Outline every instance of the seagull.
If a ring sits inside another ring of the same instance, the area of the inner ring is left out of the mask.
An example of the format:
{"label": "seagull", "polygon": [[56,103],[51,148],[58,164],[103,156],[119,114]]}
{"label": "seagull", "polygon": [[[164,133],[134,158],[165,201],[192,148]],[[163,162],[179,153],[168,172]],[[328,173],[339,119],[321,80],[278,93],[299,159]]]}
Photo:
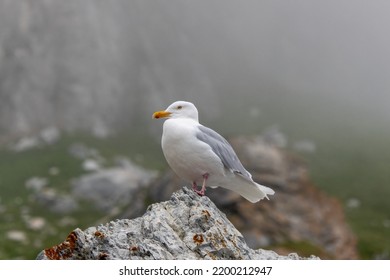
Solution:
{"label": "seagull", "polygon": [[[168,106],[167,110],[158,111],[153,114],[153,118],[158,119],[164,118],[163,131],[161,142],[163,153],[169,165],[178,176],[192,183],[192,187],[195,192],[201,196],[205,195],[206,186],[213,188],[222,187],[234,191],[253,203],[274,194],[272,189],[254,182],[250,173],[245,169],[231,146],[225,138],[213,130],[199,123],[198,116],[198,111],[193,103],[184,101],[177,101]],[[198,185],[202,186],[199,191]]]}

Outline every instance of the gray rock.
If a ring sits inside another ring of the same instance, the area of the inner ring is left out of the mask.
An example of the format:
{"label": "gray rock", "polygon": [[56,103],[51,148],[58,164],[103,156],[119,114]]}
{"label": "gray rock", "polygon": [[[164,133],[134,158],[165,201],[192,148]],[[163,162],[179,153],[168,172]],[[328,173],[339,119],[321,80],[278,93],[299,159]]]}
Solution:
{"label": "gray rock", "polygon": [[31,149],[36,148],[40,146],[40,142],[38,138],[36,137],[31,136],[27,136],[18,140],[16,143],[12,144],[11,144],[10,148],[12,151],[19,152],[23,152]]}
{"label": "gray rock", "polygon": [[56,213],[64,214],[72,212],[78,209],[79,205],[77,201],[71,196],[67,194],[58,193],[55,189],[48,188],[44,188],[40,190],[33,193],[33,200],[45,207],[49,210]]}
{"label": "gray rock", "polygon": [[45,145],[49,145],[53,144],[59,140],[61,135],[60,130],[53,126],[49,126],[38,133],[34,135],[25,136],[19,139],[14,143],[11,143],[9,147],[12,151],[18,152],[22,152],[33,149],[42,147]]}
{"label": "gray rock", "polygon": [[41,190],[48,185],[48,179],[43,177],[37,177],[36,176],[29,178],[25,183],[25,187],[34,191],[39,191]]}
{"label": "gray rock", "polygon": [[265,129],[261,136],[262,139],[266,144],[281,148],[285,148],[287,147],[288,141],[287,137],[281,130],[279,126],[280,125],[273,125]]}
{"label": "gray rock", "polygon": [[240,232],[236,229],[223,213],[219,211],[212,201],[207,197],[200,197],[188,188],[184,188],[174,193],[168,201],[150,205],[143,216],[132,220],[126,219],[112,221],[106,224],[88,228],[84,231],[80,229],[75,229],[64,242],[56,246],[43,250],[36,259],[159,259],[216,259],[220,260],[231,259],[301,259],[297,254],[291,254],[287,256],[282,256],[272,251],[259,249],[255,250],[249,248]]}
{"label": "gray rock", "polygon": [[95,149],[88,147],[82,143],[73,143],[68,149],[69,154],[78,159],[83,160],[92,158],[95,159],[100,159],[101,157],[98,151]]}
{"label": "gray rock", "polygon": [[90,201],[99,209],[105,212],[109,213],[113,208],[127,204],[135,204],[143,202],[142,196],[140,193],[140,189],[148,184],[156,177],[157,173],[144,169],[128,160],[126,162],[126,166],[115,167],[99,170],[93,173],[84,175],[72,182],[72,193],[74,197],[84,199]]}
{"label": "gray rock", "polygon": [[48,127],[40,131],[39,135],[42,141],[47,144],[53,144],[59,140],[61,136],[61,132],[60,131],[57,127],[51,126]]}

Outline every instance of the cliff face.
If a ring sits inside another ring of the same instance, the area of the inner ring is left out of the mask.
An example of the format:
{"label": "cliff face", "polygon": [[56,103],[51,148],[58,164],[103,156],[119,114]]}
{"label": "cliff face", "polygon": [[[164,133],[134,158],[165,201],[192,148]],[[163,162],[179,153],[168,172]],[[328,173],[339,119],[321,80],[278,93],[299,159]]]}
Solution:
{"label": "cliff face", "polygon": [[150,205],[143,216],[132,220],[126,219],[113,221],[106,224],[84,230],[74,229],[62,244],[43,250],[36,259],[156,259],[160,260],[169,259],[216,259],[220,260],[229,259],[301,259],[298,255],[293,253],[283,257],[272,251],[259,249],[255,250],[249,248],[242,235],[208,197],[200,197],[191,190],[185,187],[181,190],[174,193],[168,201]]}

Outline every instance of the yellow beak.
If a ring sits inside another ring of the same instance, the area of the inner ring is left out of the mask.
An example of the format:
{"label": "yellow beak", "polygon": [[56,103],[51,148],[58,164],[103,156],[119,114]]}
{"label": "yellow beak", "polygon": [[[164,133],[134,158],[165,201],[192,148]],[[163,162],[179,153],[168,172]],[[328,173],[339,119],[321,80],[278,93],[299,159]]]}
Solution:
{"label": "yellow beak", "polygon": [[154,113],[152,117],[156,119],[162,118],[166,118],[170,116],[171,114],[170,112],[164,111],[158,111]]}

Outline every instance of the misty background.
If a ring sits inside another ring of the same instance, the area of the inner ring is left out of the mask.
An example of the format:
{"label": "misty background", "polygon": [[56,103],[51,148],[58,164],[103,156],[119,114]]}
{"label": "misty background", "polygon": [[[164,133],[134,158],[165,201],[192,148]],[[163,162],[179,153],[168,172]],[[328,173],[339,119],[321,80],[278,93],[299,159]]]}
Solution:
{"label": "misty background", "polygon": [[[319,153],[308,156],[308,164],[314,163],[313,177],[318,185],[328,187],[327,192],[345,199],[364,189],[368,192],[372,184],[381,188],[373,192],[382,200],[388,193],[389,184],[387,143],[390,138],[390,51],[389,20],[390,1],[310,1],[306,0],[290,1],[277,0],[257,1],[210,0],[206,1],[78,0],[0,0],[0,143],[5,145],[22,137],[34,134],[48,127],[55,127],[63,133],[101,132],[105,135],[145,133],[154,137],[158,146],[162,123],[151,119],[153,111],[164,109],[175,100],[187,100],[195,103],[199,110],[201,122],[226,135],[249,134],[259,133],[268,127],[279,127],[288,139],[311,139]],[[370,203],[382,214],[381,219],[390,222],[390,214],[383,210],[383,205],[376,200]],[[335,179],[345,167],[349,166],[347,178]],[[371,176],[366,167],[371,167],[380,173]],[[349,162],[362,164],[354,170]],[[340,155],[348,150],[348,161]]]}
{"label": "misty background", "polygon": [[118,128],[133,126],[138,122],[149,123],[149,115],[156,109],[164,108],[177,99],[190,100],[197,104],[204,118],[222,118],[225,103],[236,103],[240,110],[244,99],[267,115],[284,116],[287,110],[292,118],[296,109],[309,120],[314,114],[338,123],[342,117],[349,121],[356,118],[362,122],[389,121],[390,55],[390,38],[388,34],[390,4],[386,1],[376,1],[372,3],[365,1],[293,1],[172,1],[168,2],[112,0],[100,1],[28,1],[4,1],[0,2],[0,128],[2,137],[28,133],[46,126],[54,125],[64,130],[89,129],[96,125]]}

